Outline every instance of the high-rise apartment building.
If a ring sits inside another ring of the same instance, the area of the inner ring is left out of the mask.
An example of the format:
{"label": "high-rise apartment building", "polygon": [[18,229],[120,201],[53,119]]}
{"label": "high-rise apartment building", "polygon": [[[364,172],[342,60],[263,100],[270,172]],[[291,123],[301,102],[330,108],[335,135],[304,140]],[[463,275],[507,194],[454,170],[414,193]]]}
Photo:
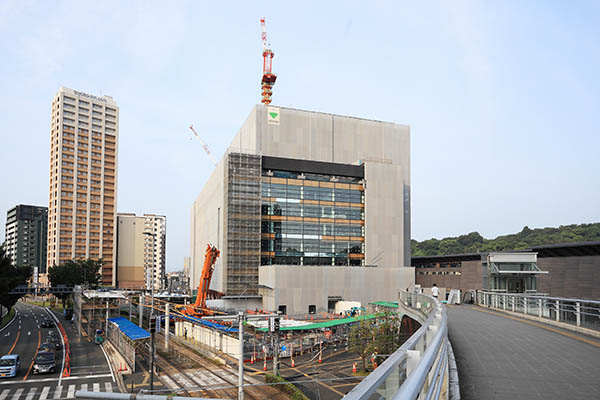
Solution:
{"label": "high-rise apartment building", "polygon": [[118,287],[136,289],[151,289],[153,284],[155,290],[163,289],[165,282],[166,258],[166,216],[147,214],[140,216],[130,213],[118,213],[117,218],[117,234],[118,238],[117,255],[117,277]]}
{"label": "high-rise apartment building", "polygon": [[116,262],[116,207],[119,110],[115,101],[109,96],[100,97],[61,87],[52,101],[49,201],[48,218],[47,266],[57,265],[71,259],[103,259],[102,273],[102,285],[116,286],[115,266]]}
{"label": "high-rise apartment building", "polygon": [[410,128],[405,125],[302,110],[256,105],[246,120],[194,203],[191,214],[191,287],[198,286],[206,244],[211,243],[222,251],[216,264],[210,289],[225,293],[224,299],[251,308],[255,307],[295,314],[333,310],[336,302],[342,300],[365,302],[396,299],[398,290],[414,285],[414,272],[410,265]]}
{"label": "high-rise apartment building", "polygon": [[7,212],[5,239],[5,247],[7,254],[11,260],[13,265],[27,265],[32,267],[32,281],[43,284],[47,283],[46,272],[47,274],[46,263],[47,229],[48,211],[47,207],[24,205],[18,205]]}

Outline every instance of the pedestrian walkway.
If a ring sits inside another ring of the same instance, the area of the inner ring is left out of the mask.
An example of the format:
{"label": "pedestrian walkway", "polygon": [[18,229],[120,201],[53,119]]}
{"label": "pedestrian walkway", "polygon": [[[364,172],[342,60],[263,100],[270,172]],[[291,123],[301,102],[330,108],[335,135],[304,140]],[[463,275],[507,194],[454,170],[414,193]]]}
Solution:
{"label": "pedestrian walkway", "polygon": [[449,335],[454,351],[460,380],[461,399],[512,399],[600,399],[600,340],[581,335],[537,322],[522,319],[481,307],[464,305],[447,307]]}
{"label": "pedestrian walkway", "polygon": [[26,386],[24,385],[19,386],[15,385],[5,389],[0,385],[0,400],[39,400],[68,399],[75,398],[75,392],[79,390],[85,391],[102,392],[113,392],[113,382],[94,382],[79,384],[70,384],[65,380],[61,386],[57,385],[34,385],[34,382],[27,382]]}

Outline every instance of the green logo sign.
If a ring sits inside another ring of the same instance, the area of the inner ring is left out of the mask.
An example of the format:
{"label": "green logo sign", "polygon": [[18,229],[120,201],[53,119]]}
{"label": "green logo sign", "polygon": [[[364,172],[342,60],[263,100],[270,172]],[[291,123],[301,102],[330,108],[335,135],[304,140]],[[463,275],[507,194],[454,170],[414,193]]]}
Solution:
{"label": "green logo sign", "polygon": [[271,117],[271,118],[275,119],[278,115],[278,113],[273,112],[269,112],[269,114]]}

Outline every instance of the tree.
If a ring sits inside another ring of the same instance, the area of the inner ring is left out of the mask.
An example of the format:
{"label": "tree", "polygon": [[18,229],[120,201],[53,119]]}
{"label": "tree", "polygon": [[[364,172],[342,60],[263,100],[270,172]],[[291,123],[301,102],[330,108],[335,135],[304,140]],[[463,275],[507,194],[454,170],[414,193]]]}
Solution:
{"label": "tree", "polygon": [[[48,276],[51,286],[55,288],[62,285],[69,287],[73,287],[76,285],[85,285],[93,287],[98,286],[101,278],[100,272],[102,265],[102,260],[97,260],[87,259],[85,260],[69,260],[62,264],[57,266],[53,266],[48,269]],[[65,302],[70,296],[70,294],[56,294],[61,300],[63,304],[63,309],[65,306]]]}
{"label": "tree", "polygon": [[373,338],[374,331],[373,333],[372,321],[365,319],[361,319],[358,324],[355,324],[350,330],[348,347],[350,351],[358,355],[362,361],[362,367],[366,372],[366,358],[374,351]]}
{"label": "tree", "polygon": [[384,355],[384,358],[393,353],[402,345],[400,332],[401,320],[396,313],[387,311],[382,315],[377,318],[377,323],[373,326],[374,334],[373,349],[377,354]]}
{"label": "tree", "polygon": [[13,266],[9,257],[7,256],[4,248],[0,245],[0,304],[10,309],[24,294],[18,295],[13,295],[9,294],[15,287],[26,284],[32,273],[32,268],[29,266]]}

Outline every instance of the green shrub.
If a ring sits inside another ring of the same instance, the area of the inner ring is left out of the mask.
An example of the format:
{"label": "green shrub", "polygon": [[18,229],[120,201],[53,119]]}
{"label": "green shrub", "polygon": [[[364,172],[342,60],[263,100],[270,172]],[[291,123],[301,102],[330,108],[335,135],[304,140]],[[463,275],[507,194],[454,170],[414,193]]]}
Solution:
{"label": "green shrub", "polygon": [[284,378],[280,376],[276,376],[272,374],[265,374],[265,382],[291,396],[292,400],[309,400],[296,386],[291,383],[287,382]]}

